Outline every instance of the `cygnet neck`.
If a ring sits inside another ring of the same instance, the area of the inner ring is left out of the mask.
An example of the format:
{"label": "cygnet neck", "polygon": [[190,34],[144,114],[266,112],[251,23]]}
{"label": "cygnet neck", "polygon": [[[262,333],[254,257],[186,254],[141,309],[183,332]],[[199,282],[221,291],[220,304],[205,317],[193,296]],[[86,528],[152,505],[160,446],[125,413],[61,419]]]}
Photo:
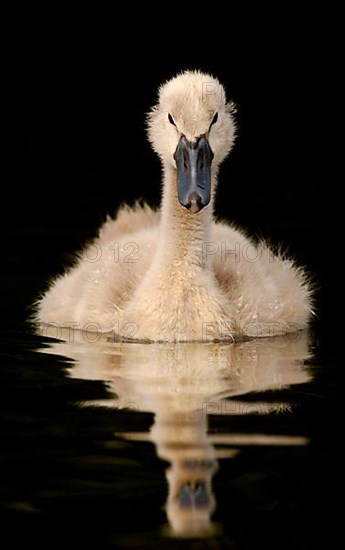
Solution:
{"label": "cygnet neck", "polygon": [[[205,245],[210,242],[210,235],[213,216],[213,198],[211,198],[210,204],[197,213],[193,213],[181,205],[178,198],[177,181],[177,172],[175,168],[165,165],[163,168],[163,193],[161,207],[161,217],[159,241],[157,253],[161,264],[165,264],[177,266],[185,263],[200,269],[205,269]],[[215,175],[212,178],[212,188],[214,188],[216,181]]]}

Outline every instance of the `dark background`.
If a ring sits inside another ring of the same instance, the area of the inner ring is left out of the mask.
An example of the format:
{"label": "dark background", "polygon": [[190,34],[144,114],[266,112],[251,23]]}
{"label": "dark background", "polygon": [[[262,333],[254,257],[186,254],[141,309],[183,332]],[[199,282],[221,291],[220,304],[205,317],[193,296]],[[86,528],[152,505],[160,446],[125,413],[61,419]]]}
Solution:
{"label": "dark background", "polygon": [[226,88],[228,97],[237,103],[238,138],[234,149],[221,170],[216,213],[247,228],[250,233],[279,243],[310,271],[317,287],[317,314],[329,319],[334,277],[332,261],[334,189],[327,153],[329,139],[327,98],[330,91],[330,71],[322,37],[305,30],[302,24],[282,33],[282,28],[258,38],[254,35],[252,47],[245,44],[251,29],[239,39],[211,40],[201,48],[185,48],[180,44],[171,52],[159,51],[159,41],[152,47],[140,39],[130,52],[125,43],[117,45],[110,39],[99,42],[93,39],[67,42],[61,37],[43,37],[30,52],[24,70],[21,65],[10,67],[5,90],[9,93],[3,101],[4,169],[2,211],[2,254],[16,275],[31,280],[29,303],[50,275],[60,270],[72,252],[93,235],[107,213],[114,213],[122,201],[132,203],[140,197],[157,207],[160,200],[160,165],[145,137],[145,115],[156,100],[158,86],[180,70],[197,68],[217,76]]}

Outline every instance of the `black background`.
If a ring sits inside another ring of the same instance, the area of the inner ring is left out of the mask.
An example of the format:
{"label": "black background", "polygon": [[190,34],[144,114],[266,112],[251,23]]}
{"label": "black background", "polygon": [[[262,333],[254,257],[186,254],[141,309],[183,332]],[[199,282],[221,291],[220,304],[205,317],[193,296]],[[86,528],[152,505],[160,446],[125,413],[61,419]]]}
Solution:
{"label": "black background", "polygon": [[[329,53],[316,29],[302,20],[257,34],[244,24],[243,34],[207,40],[190,48],[168,36],[158,36],[151,46],[140,35],[129,50],[129,37],[121,43],[106,33],[104,37],[57,35],[32,36],[29,52],[19,52],[26,64],[10,62],[3,103],[4,164],[2,212],[3,258],[16,263],[21,276],[31,280],[27,303],[42,289],[48,276],[61,270],[72,252],[93,235],[107,213],[113,214],[121,203],[143,198],[156,207],[160,200],[160,164],[145,137],[145,114],[156,101],[158,85],[183,69],[200,69],[217,76],[226,88],[228,97],[237,103],[238,138],[234,149],[222,168],[216,206],[216,214],[247,228],[250,234],[266,238],[288,250],[311,274],[317,289],[317,309],[319,317],[327,316],[327,325],[331,315],[329,307],[335,305],[334,287],[333,232],[334,187],[328,158],[330,76]],[[13,312],[12,305],[5,315]]]}

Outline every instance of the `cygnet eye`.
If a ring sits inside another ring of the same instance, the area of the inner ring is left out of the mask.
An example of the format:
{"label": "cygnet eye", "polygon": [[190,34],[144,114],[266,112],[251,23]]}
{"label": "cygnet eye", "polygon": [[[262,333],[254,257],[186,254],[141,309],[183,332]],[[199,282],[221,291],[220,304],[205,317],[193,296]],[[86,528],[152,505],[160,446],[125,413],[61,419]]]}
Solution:
{"label": "cygnet eye", "polygon": [[169,112],[168,114],[168,119],[169,121],[172,125],[176,126],[176,125],[172,116]]}
{"label": "cygnet eye", "polygon": [[217,122],[218,118],[218,112],[216,112],[214,116],[210,125],[210,127]]}

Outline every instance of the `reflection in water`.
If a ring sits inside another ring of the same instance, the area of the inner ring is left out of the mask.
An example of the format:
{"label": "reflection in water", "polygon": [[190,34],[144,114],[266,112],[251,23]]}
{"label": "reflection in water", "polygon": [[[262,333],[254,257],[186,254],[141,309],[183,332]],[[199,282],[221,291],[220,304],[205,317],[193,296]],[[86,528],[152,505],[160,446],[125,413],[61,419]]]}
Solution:
{"label": "reflection in water", "polygon": [[[64,335],[67,341],[53,343],[49,349],[43,351],[70,357],[75,361],[69,374],[74,378],[106,380],[113,399],[98,401],[98,405],[155,413],[154,423],[149,433],[136,433],[124,434],[130,439],[151,441],[155,444],[158,456],[171,463],[166,473],[169,489],[166,510],[169,526],[166,531],[175,536],[210,536],[218,529],[211,519],[216,505],[210,481],[218,468],[218,460],[235,456],[244,445],[300,445],[306,443],[306,438],[280,435],[233,433],[231,423],[231,415],[263,414],[288,409],[289,405],[277,397],[274,402],[254,399],[253,393],[284,389],[292,385],[308,382],[311,378],[303,362],[310,357],[307,334],[300,333],[271,339],[230,344],[155,344],[113,343],[97,338],[97,342],[92,341],[93,336],[70,331]],[[225,433],[208,433],[207,419],[209,415],[229,415]]]}

